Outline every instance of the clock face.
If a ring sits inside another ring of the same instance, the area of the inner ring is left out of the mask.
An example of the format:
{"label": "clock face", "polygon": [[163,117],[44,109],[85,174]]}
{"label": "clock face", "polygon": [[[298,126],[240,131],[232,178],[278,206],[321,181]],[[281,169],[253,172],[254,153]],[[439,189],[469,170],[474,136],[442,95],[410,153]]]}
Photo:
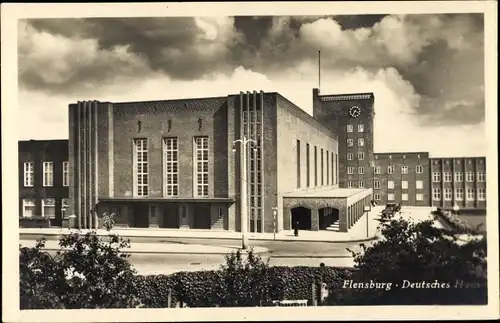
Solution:
{"label": "clock face", "polygon": [[352,106],[349,110],[349,115],[354,118],[355,118],[359,117],[361,113],[361,109],[360,107],[355,105],[356,106]]}

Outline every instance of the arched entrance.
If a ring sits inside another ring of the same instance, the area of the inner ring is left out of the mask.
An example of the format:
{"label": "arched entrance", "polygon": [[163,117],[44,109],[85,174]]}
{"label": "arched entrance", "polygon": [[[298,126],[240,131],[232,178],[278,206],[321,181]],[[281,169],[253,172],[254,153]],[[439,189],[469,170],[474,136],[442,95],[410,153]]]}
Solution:
{"label": "arched entrance", "polygon": [[329,207],[324,207],[326,208],[319,209],[319,229],[322,230],[326,230],[330,227],[331,227],[339,221],[339,210],[335,208]]}
{"label": "arched entrance", "polygon": [[297,226],[299,230],[311,230],[312,225],[311,216],[311,210],[307,208],[303,207],[296,207],[291,210],[291,221],[292,219],[291,227],[293,230]]}

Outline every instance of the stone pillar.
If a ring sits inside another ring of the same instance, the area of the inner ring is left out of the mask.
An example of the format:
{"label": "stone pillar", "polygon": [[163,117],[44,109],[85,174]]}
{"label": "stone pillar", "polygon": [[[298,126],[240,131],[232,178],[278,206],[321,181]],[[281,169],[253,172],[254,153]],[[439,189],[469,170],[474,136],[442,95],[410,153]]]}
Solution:
{"label": "stone pillar", "polygon": [[349,208],[347,205],[346,208],[344,210],[340,210],[339,208],[339,231],[342,232],[347,232],[348,230],[347,222],[349,213]]}
{"label": "stone pillar", "polygon": [[319,231],[319,212],[318,208],[311,208],[311,231]]}

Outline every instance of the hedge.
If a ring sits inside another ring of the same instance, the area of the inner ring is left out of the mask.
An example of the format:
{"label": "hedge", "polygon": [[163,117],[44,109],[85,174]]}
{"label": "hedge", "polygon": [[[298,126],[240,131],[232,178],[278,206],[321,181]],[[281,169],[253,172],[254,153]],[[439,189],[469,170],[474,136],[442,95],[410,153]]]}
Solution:
{"label": "hedge", "polygon": [[[188,307],[209,307],[226,306],[223,301],[230,296],[225,287],[223,271],[213,271],[180,272],[170,275],[164,275],[136,276],[139,294],[138,296],[145,308],[163,308],[168,306],[168,294],[170,288],[172,306],[181,301]],[[292,267],[276,266],[269,268],[268,277],[271,282],[271,298],[277,300],[289,300],[304,299],[311,300],[312,295],[311,288],[312,283],[321,279],[332,292],[339,290],[344,280],[351,276],[352,269],[329,267]]]}

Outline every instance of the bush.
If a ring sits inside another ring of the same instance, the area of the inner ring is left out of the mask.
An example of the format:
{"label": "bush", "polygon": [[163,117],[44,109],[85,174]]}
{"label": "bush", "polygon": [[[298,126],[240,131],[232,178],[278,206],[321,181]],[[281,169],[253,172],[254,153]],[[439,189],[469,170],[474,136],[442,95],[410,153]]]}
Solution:
{"label": "bush", "polygon": [[[434,227],[432,221],[426,221],[415,224],[401,219],[397,219],[381,225],[382,239],[367,247],[362,244],[363,252],[359,253],[352,252],[357,270],[353,273],[352,281],[356,283],[366,283],[375,282],[392,284],[389,291],[382,288],[345,289],[334,301],[337,303],[357,305],[398,305],[465,304],[487,304],[486,275],[486,239],[475,241],[462,245],[456,243],[457,237],[451,231]],[[402,288],[405,280],[409,283],[433,283],[444,284],[444,288],[437,288],[432,286],[417,288]],[[462,282],[466,284],[474,284],[478,288],[462,288]]]}
{"label": "bush", "polygon": [[46,217],[39,216],[36,216],[32,217],[20,217],[19,220],[19,227],[22,228],[49,228],[50,226],[50,219]]}

